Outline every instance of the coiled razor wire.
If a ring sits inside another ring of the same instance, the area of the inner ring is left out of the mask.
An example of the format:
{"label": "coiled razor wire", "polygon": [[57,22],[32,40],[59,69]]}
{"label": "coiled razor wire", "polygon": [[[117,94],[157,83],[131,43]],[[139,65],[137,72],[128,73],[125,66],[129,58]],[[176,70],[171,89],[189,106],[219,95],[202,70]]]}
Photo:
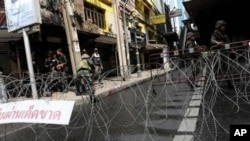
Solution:
{"label": "coiled razor wire", "polygon": [[[118,77],[110,75],[120,71],[123,67],[110,70],[104,73],[99,77],[103,82],[101,87],[97,84],[86,84],[92,90],[77,96],[81,103],[75,105],[69,125],[65,126],[46,124],[28,124],[22,123],[0,125],[1,141],[66,141],[145,141],[172,141],[176,135],[192,135],[194,140],[200,141],[209,140],[220,141],[229,139],[230,127],[231,124],[246,124],[250,122],[248,117],[250,104],[249,95],[250,90],[249,85],[250,68],[249,67],[249,51],[243,50],[233,59],[220,52],[215,52],[205,56],[201,56],[195,60],[176,57],[171,57],[168,61],[168,65],[172,70],[165,70],[165,64],[152,62],[149,64],[145,64],[146,68],[155,67],[142,73],[149,78],[143,81],[136,82],[131,78],[124,81]],[[50,100],[56,92],[59,96],[55,97],[59,100],[65,99],[69,91],[77,94],[76,85],[77,79],[72,76],[67,76],[67,81],[61,77],[55,77],[51,78],[49,74],[38,74],[36,77],[36,83],[38,91],[39,99]],[[32,98],[32,94],[28,77],[24,77],[20,79],[14,78],[15,74],[9,75],[1,75],[4,81],[8,102],[13,102]],[[196,125],[196,130],[179,132],[178,129],[183,119],[189,119],[185,113],[190,106],[190,102],[193,96],[197,96],[197,93],[201,98],[201,104],[198,106],[199,110],[197,117],[191,117],[197,119]],[[106,97],[99,95],[95,101],[91,97],[98,91],[104,90],[107,86],[118,90]],[[201,69],[194,78],[193,74],[194,68]],[[201,85],[200,88],[191,89],[190,86]],[[221,64],[226,64],[226,68],[221,69]],[[134,81],[132,82],[127,84],[126,81]],[[136,74],[136,68],[132,71]],[[137,77],[136,75],[132,75],[131,77]],[[120,87],[125,88],[120,91]]]}

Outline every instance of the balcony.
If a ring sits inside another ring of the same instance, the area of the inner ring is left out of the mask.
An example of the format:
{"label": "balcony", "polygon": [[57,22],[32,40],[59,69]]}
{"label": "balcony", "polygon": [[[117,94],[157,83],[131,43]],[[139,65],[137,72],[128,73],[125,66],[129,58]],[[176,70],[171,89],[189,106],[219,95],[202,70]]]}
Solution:
{"label": "balcony", "polygon": [[104,29],[105,27],[104,11],[100,10],[96,10],[96,8],[92,8],[94,9],[86,7],[86,4],[84,10],[85,17],[85,21],[89,20],[87,19],[92,19],[93,24],[97,25],[97,27]]}

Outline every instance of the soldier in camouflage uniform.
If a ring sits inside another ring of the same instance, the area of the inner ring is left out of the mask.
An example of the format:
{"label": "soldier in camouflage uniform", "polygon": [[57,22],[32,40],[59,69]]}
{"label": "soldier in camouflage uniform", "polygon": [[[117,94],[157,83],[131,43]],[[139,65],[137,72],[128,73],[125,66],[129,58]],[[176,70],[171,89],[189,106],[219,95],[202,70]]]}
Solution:
{"label": "soldier in camouflage uniform", "polygon": [[185,48],[187,49],[194,48],[196,49],[194,53],[188,53],[187,58],[188,56],[188,60],[189,58],[191,62],[191,75],[189,79],[190,79],[190,81],[189,85],[191,89],[194,89],[194,87],[201,87],[197,84],[195,84],[195,80],[197,75],[200,73],[201,69],[200,67],[201,67],[198,61],[200,56],[200,52],[203,48],[197,44],[195,36],[196,35],[192,32],[188,32],[186,38],[186,43]]}
{"label": "soldier in camouflage uniform", "polygon": [[223,20],[218,20],[215,25],[215,30],[211,36],[211,44],[212,46],[216,45],[217,46],[221,46],[225,44],[230,42],[229,36],[227,35],[225,31],[226,27],[226,22]]}
{"label": "soldier in camouflage uniform", "polygon": [[[229,43],[231,42],[229,37],[226,33],[226,25],[227,23],[223,20],[218,20],[215,25],[215,29],[211,36],[211,45],[217,49],[221,48],[223,49],[225,44]],[[228,59],[228,51],[221,51],[222,55],[220,55],[220,63],[221,67],[218,69],[219,71],[218,73],[216,70],[215,75],[216,75],[220,74],[225,73],[229,70]],[[228,87],[231,87],[232,85],[230,81],[228,79],[227,84],[228,82]],[[230,53],[235,54],[235,52],[232,48]],[[217,66],[216,69],[218,66],[217,64]],[[211,49],[213,49],[212,47]],[[232,57],[231,59],[233,59]]]}

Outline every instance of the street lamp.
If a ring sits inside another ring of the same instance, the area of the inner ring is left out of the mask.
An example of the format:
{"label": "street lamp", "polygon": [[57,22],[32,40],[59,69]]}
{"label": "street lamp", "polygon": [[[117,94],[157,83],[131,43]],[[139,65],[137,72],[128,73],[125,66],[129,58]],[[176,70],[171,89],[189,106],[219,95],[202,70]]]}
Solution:
{"label": "street lamp", "polygon": [[130,14],[129,20],[132,24],[132,28],[134,31],[135,43],[136,51],[137,65],[137,77],[141,77],[141,73],[140,62],[140,57],[137,41],[136,34],[138,22],[138,17],[134,15],[134,12],[136,11],[131,11],[131,16]]}

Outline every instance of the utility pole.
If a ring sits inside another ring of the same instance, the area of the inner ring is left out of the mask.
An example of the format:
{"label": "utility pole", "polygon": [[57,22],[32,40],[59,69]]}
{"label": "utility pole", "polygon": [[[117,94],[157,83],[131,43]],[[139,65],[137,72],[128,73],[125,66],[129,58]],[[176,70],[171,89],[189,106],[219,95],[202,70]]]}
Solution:
{"label": "utility pole", "polygon": [[128,40],[128,33],[127,28],[128,30],[127,26],[126,17],[126,6],[129,0],[126,0],[126,1],[123,6],[123,23],[124,27],[123,27],[125,36],[124,41],[125,39],[126,53],[126,57],[128,66],[127,70],[128,68],[128,77],[132,76],[131,75],[131,67],[130,58],[130,54]]}
{"label": "utility pole", "polygon": [[[165,37],[163,38],[165,45],[166,43],[167,47],[164,47],[163,50],[164,57],[163,58],[163,66],[165,70],[166,68],[169,69],[169,48],[167,44],[166,38]],[[166,16],[166,11],[164,10],[166,10],[164,1],[162,0],[161,0],[162,6],[162,11],[165,16]],[[165,22],[164,27],[164,33],[168,32],[167,31],[167,26]]]}
{"label": "utility pole", "polygon": [[124,38],[123,34],[120,33],[123,33],[120,19],[119,18],[118,11],[119,5],[119,1],[117,0],[113,0],[114,12],[115,25],[117,30],[116,29],[117,33],[117,47],[119,59],[120,69],[121,77],[122,75],[124,82],[126,79],[127,65],[125,55],[126,57],[125,53],[124,44],[125,46],[124,42]]}
{"label": "utility pole", "polygon": [[81,55],[79,43],[77,31],[76,27],[76,23],[74,17],[73,7],[72,2],[71,0],[61,0],[63,6],[62,7],[63,16],[67,39],[70,56],[71,63],[72,67],[73,75],[76,76],[76,71],[77,73],[76,67],[77,63],[81,60]]}

